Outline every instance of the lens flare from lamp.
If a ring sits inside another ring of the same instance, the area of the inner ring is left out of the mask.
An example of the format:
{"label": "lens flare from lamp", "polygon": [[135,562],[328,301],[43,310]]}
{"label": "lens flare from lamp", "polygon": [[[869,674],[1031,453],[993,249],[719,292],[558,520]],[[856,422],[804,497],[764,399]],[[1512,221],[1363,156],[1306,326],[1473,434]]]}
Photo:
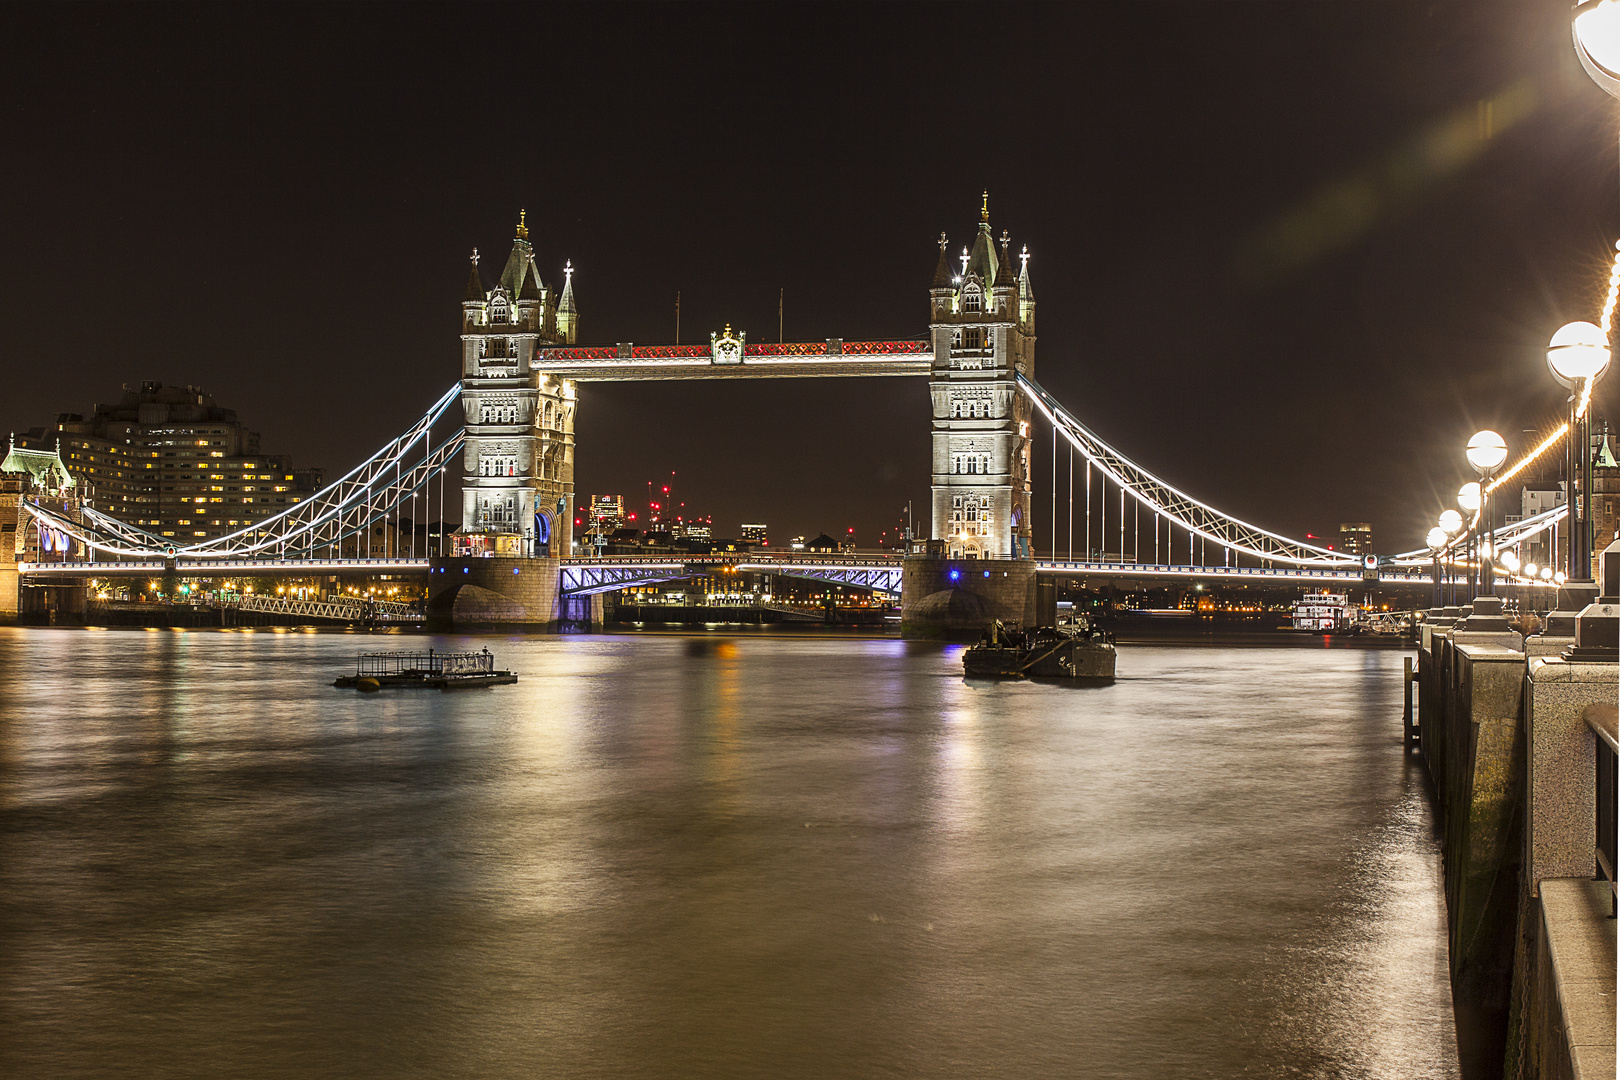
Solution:
{"label": "lens flare from lamp", "polygon": [[1601,328],[1590,322],[1579,321],[1566,324],[1555,333],[1549,343],[1547,353],[1548,366],[1556,379],[1564,386],[1571,387],[1580,379],[1594,379],[1603,373],[1610,361],[1610,351],[1606,335]]}
{"label": "lens flare from lamp", "polygon": [[1550,580],[1553,578],[1554,574],[1553,570],[1549,567],[1543,567],[1540,572],[1540,577],[1544,580]]}
{"label": "lens flare from lamp", "polygon": [[1454,536],[1461,531],[1463,524],[1461,515],[1455,510],[1447,509],[1441,513],[1437,525],[1449,536]]}
{"label": "lens flare from lamp", "polygon": [[1535,563],[1531,562],[1524,564],[1523,569],[1524,576],[1531,578],[1536,578],[1539,569]]}
{"label": "lens flare from lamp", "polygon": [[1437,552],[1444,547],[1447,539],[1447,535],[1444,529],[1437,526],[1428,531],[1426,538],[1426,544],[1433,551]]}
{"label": "lens flare from lamp", "polygon": [[1553,574],[1553,579],[1557,584],[1562,585],[1567,579],[1567,575],[1562,571],[1558,571]]}
{"label": "lens flare from lamp", "polygon": [[1477,432],[1469,441],[1466,454],[1471,465],[1480,473],[1487,473],[1499,467],[1505,461],[1507,454],[1506,444],[1501,435],[1488,429]]}
{"label": "lens flare from lamp", "polygon": [[1457,503],[1461,509],[1470,513],[1477,512],[1481,506],[1481,486],[1476,482],[1469,482],[1460,487],[1457,494]]}
{"label": "lens flare from lamp", "polygon": [[1510,550],[1504,551],[1499,555],[1499,562],[1511,573],[1516,573],[1520,568],[1520,563],[1516,554]]}

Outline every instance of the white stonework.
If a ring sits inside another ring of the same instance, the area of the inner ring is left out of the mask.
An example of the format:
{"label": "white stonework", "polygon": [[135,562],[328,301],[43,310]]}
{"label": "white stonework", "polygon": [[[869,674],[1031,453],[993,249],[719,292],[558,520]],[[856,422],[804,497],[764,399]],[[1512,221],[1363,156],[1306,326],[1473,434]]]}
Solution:
{"label": "white stonework", "polygon": [[964,251],[961,269],[949,268],[942,236],[939,264],[930,293],[930,327],[934,350],[930,387],[933,407],[932,492],[932,538],[945,541],[951,558],[1032,557],[1029,476],[1031,407],[1016,388],[1017,373],[1033,376],[1034,300],[1026,265],[1019,274],[1010,263],[1004,234],[999,259],[985,214],[971,253]]}
{"label": "white stonework", "polygon": [[465,435],[462,526],[457,535],[457,549],[465,553],[528,556],[563,556],[571,553],[574,509],[574,387],[572,381],[533,370],[537,347],[573,344],[577,327],[570,268],[561,296],[540,278],[525,224],[521,224],[499,283],[486,290],[478,272],[476,252],[462,317],[462,397]]}

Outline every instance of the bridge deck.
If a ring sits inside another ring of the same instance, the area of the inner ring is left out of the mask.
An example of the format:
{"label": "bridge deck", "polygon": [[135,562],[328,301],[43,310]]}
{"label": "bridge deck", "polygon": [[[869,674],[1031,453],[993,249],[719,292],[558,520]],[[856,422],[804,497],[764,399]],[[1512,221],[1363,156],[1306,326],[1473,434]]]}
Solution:
{"label": "bridge deck", "polygon": [[[881,554],[827,555],[720,553],[714,554],[579,557],[560,560],[565,592],[578,593],[602,592],[652,582],[701,575],[721,568],[815,578],[884,592],[899,592],[902,556]],[[1038,575],[1155,580],[1217,579],[1241,583],[1300,583],[1351,586],[1365,582],[1361,570],[1302,567],[1255,567],[1036,560]],[[364,572],[391,573],[427,572],[428,559],[295,560],[180,560],[172,571],[182,576]],[[17,568],[25,575],[74,576],[161,575],[167,571],[161,560],[113,562],[20,563]],[[1383,584],[1429,584],[1428,573],[1392,573],[1385,569],[1378,580]]]}

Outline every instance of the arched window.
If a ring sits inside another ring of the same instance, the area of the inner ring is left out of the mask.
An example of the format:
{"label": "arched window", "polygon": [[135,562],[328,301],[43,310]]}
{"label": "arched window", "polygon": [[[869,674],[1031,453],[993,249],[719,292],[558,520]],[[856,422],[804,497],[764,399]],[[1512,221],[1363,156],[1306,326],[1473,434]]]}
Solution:
{"label": "arched window", "polygon": [[982,308],[982,297],[976,288],[970,287],[964,290],[962,301],[963,312],[980,312]]}

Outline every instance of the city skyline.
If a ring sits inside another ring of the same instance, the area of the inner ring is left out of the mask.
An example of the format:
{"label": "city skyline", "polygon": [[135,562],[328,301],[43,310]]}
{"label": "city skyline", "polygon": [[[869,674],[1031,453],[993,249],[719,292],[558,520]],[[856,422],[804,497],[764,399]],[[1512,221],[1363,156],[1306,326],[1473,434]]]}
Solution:
{"label": "city skyline", "polygon": [[[672,342],[678,292],[683,342],[730,325],[774,341],[780,296],[788,340],[921,335],[937,233],[968,243],[985,187],[994,222],[1028,247],[1042,314],[1039,378],[1101,434],[1160,475],[1223,509],[1290,534],[1334,535],[1339,521],[1371,521],[1382,550],[1410,549],[1467,472],[1460,446],[1474,428],[1497,427],[1516,451],[1559,416],[1562,397],[1539,358],[1548,333],[1568,319],[1595,317],[1617,220],[1607,103],[1580,71],[1549,4],[1504,7],[1246,9],[1190,7],[1015,9],[1022,46],[997,53],[987,120],[950,119],[952,40],[971,22],[947,8],[928,21],[867,12],[855,41],[782,12],[637,11],[622,37],[634,62],[607,78],[584,60],[609,31],[561,12],[552,31],[574,31],[582,50],[524,78],[533,95],[576,118],[566,156],[515,143],[503,168],[459,170],[476,152],[461,115],[479,113],[447,73],[392,77],[393,64],[432,33],[469,54],[475,42],[429,12],[374,28],[342,10],[314,14],[323,45],[246,14],[217,13],[173,27],[172,48],[230,30],[233,47],[117,97],[123,13],[103,12],[84,23],[82,52],[19,57],[8,78],[27,107],[5,121],[23,166],[1,183],[15,216],[2,318],[12,389],[0,420],[19,431],[89,407],[102,386],[147,380],[198,384],[239,406],[272,445],[339,474],[417,415],[455,375],[456,309],[471,247],[499,258],[525,208],[545,275],[574,266],[583,343]],[[731,386],[592,384],[581,387],[577,490],[634,492],[646,477],[674,467],[717,520],[762,518],[797,533],[829,520],[872,537],[927,494],[927,406],[921,382],[875,378]],[[661,35],[722,50],[766,92],[743,101],[669,65]],[[89,252],[114,288],[87,308],[67,379],[51,310]],[[797,27],[787,50],[828,59],[815,86],[778,87],[765,78],[763,46]],[[71,92],[43,101],[35,65],[57,62],[80,76]],[[1146,39],[1158,63],[1124,65],[1113,50]],[[235,67],[215,96],[193,94],[228,59]],[[1228,76],[1201,96],[1187,91],[1216,65]],[[368,48],[339,65],[330,51],[363,36]],[[879,72],[870,98],[848,80],[857,69]],[[1614,416],[1613,381],[1599,386],[1599,413]],[[26,12],[43,32],[62,15]],[[350,106],[310,115],[314,100]]]}

